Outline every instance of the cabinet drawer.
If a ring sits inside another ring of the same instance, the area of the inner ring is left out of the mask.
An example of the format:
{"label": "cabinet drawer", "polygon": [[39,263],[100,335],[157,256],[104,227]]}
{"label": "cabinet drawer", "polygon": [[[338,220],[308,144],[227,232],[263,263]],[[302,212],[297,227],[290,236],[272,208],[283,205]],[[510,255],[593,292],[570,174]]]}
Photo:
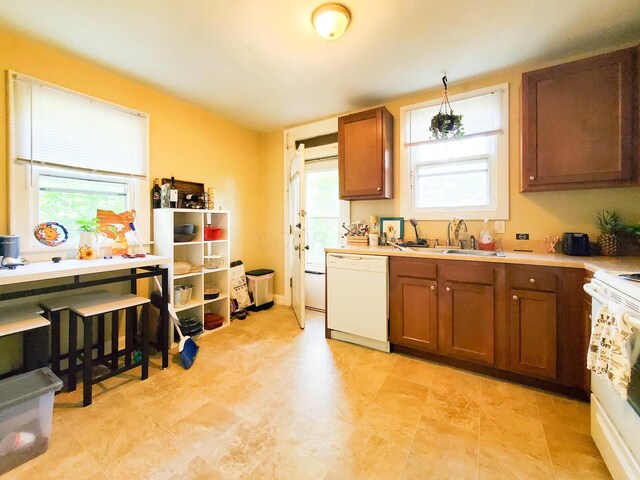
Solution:
{"label": "cabinet drawer", "polygon": [[529,290],[555,292],[557,289],[557,273],[551,270],[541,267],[511,266],[509,269],[509,283],[512,288],[526,289]]}
{"label": "cabinet drawer", "polygon": [[392,257],[390,259],[390,277],[403,277],[429,279],[435,279],[437,275],[437,270],[436,263],[430,260],[418,259],[403,259]]}

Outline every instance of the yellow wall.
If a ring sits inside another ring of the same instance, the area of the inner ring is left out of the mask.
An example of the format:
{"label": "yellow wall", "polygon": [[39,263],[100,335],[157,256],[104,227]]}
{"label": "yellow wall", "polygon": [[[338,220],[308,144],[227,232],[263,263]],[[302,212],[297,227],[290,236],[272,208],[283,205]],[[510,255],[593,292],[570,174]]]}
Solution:
{"label": "yellow wall", "polygon": [[[203,182],[208,186],[217,188],[218,204],[232,212],[231,244],[232,259],[242,259],[247,269],[262,267],[263,252],[259,249],[257,240],[262,229],[260,222],[264,219],[262,203],[258,194],[265,191],[264,170],[261,160],[260,135],[218,115],[62,53],[51,47],[5,30],[0,30],[0,61],[2,96],[0,102],[0,234],[8,234],[7,181],[6,90],[6,70],[12,70],[92,96],[139,110],[150,114],[150,189],[153,178],[174,175],[179,179]],[[13,338],[0,339],[0,349],[3,353],[0,370],[15,368],[20,365],[20,346]]]}
{"label": "yellow wall", "polygon": [[[231,250],[233,259],[241,258],[250,268],[260,265],[260,254],[255,241],[259,230],[255,224],[261,220],[260,202],[255,202],[253,196],[263,188],[260,154],[260,135],[216,114],[64,54],[53,48],[8,31],[0,30],[0,71],[12,70],[92,96],[149,113],[150,117],[150,188],[154,177],[165,177],[173,174],[180,179],[201,182],[210,187],[217,187],[218,204],[232,212]],[[0,211],[0,233],[8,233],[7,189],[6,104],[6,75],[1,78],[2,94],[0,101],[0,189],[3,193]]]}
{"label": "yellow wall", "polygon": [[[506,222],[506,234],[502,237],[505,249],[522,248],[542,251],[544,245],[543,238],[547,234],[558,235],[567,231],[587,232],[594,240],[598,233],[593,223],[597,209],[618,209],[628,223],[640,221],[640,188],[611,189],[529,193],[523,194],[519,192],[520,165],[520,112],[521,78],[522,72],[541,67],[537,65],[530,65],[497,72],[491,75],[450,85],[450,95],[508,82],[510,89],[510,220]],[[384,103],[395,119],[395,184],[396,194],[394,200],[370,201],[356,201],[351,203],[351,221],[360,219],[368,223],[370,215],[385,216],[400,216],[398,193],[400,186],[400,107],[439,98],[442,91],[438,88],[396,98]],[[282,144],[282,130],[265,135],[271,146],[266,152],[266,160],[272,170],[278,170],[278,177],[283,179],[283,150],[274,144],[279,140]],[[420,221],[419,228],[421,236],[443,240],[446,234],[446,221]],[[275,250],[272,260],[275,269],[282,271],[284,267],[284,246]],[[282,185],[272,184],[269,193],[282,199],[283,193]],[[477,235],[482,227],[482,221],[468,222],[470,232]],[[530,241],[515,241],[515,233],[530,233]],[[412,227],[405,222],[406,239],[414,238]],[[277,294],[284,292],[284,284],[282,280],[273,287]]]}

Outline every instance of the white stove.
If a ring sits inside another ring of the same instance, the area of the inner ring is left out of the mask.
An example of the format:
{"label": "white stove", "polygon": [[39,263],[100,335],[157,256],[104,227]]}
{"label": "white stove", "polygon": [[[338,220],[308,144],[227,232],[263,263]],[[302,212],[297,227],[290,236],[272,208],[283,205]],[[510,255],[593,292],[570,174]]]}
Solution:
{"label": "white stove", "polygon": [[[631,381],[627,393],[628,399],[624,401],[609,385],[607,381],[592,373],[591,378],[591,430],[592,436],[614,480],[636,480],[640,478],[640,360],[632,369]],[[619,277],[622,272],[597,271],[592,282],[584,286],[584,290],[592,297],[592,319],[596,318],[603,303],[625,305],[628,321],[636,332],[636,341],[640,342],[640,283]]]}

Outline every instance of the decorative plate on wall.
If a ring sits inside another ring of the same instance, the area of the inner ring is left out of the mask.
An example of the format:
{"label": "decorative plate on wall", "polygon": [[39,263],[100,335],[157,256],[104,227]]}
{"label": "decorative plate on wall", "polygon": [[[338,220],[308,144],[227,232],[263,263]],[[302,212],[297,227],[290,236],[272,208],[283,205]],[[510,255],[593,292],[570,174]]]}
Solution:
{"label": "decorative plate on wall", "polygon": [[67,241],[69,236],[66,228],[62,225],[56,222],[45,222],[36,226],[34,230],[34,237],[42,244],[46,246],[53,247],[59,246]]}

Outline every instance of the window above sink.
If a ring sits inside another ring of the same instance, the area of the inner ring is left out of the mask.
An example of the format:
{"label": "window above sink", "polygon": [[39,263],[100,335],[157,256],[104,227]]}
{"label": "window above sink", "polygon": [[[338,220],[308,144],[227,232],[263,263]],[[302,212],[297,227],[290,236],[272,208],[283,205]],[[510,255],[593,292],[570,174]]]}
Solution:
{"label": "window above sink", "polygon": [[440,100],[406,106],[401,109],[401,205],[403,216],[424,220],[444,220],[456,216],[474,220],[487,218],[498,219],[509,219],[509,152],[508,83],[449,97],[454,113],[463,115],[462,121],[466,136],[445,140],[435,140],[430,137],[429,128],[431,118],[439,112]]}

